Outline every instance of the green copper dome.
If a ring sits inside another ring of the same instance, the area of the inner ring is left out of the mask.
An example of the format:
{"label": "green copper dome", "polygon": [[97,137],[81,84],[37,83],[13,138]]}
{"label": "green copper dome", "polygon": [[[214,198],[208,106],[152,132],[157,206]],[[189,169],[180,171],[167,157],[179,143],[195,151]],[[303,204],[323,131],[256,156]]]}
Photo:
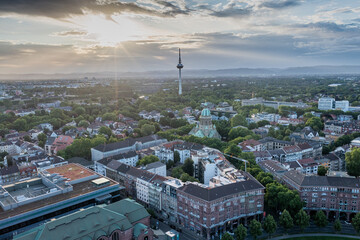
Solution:
{"label": "green copper dome", "polygon": [[211,114],[209,109],[208,108],[204,108],[201,113],[201,116],[210,116]]}

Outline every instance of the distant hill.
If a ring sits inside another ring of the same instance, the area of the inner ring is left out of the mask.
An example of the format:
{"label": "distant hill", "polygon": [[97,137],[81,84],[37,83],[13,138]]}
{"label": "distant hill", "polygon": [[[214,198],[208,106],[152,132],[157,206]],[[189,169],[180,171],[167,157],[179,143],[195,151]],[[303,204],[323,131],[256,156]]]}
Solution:
{"label": "distant hill", "polygon": [[[311,75],[328,75],[351,74],[360,74],[360,66],[311,66],[307,67],[274,68],[244,68],[222,69],[215,70],[201,69],[197,70],[191,69],[183,69],[183,78],[192,77],[218,77],[222,76],[226,77],[247,76],[260,76],[264,77],[277,76],[288,76]],[[61,79],[82,79],[86,77],[91,78],[115,78],[115,72],[89,72],[87,73],[73,73],[63,74],[59,73],[53,74],[0,74],[0,80],[38,80]],[[177,71],[175,68],[174,70],[160,71],[134,72],[120,72],[116,74],[118,78],[177,78]]]}

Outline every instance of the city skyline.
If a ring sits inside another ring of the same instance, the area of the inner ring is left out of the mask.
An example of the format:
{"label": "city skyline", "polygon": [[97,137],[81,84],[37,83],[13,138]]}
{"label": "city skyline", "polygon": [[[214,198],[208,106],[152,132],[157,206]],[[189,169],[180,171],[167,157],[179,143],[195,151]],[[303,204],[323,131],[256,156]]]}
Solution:
{"label": "city skyline", "polygon": [[358,15],[360,11],[360,4],[355,1],[342,2],[338,1],[296,1],[292,0],[274,1],[266,1],[262,0],[252,1],[162,1],[143,0],[139,1],[101,1],[89,0],[53,2],[42,0],[27,2],[17,1],[1,1],[0,6],[0,23],[3,27],[0,31],[0,71],[4,74],[89,72],[169,70],[173,69],[173,61],[180,47],[186,55],[185,60],[190,69],[207,69],[275,67],[289,67],[323,65],[355,65],[360,59],[360,47],[359,43],[360,21]]}

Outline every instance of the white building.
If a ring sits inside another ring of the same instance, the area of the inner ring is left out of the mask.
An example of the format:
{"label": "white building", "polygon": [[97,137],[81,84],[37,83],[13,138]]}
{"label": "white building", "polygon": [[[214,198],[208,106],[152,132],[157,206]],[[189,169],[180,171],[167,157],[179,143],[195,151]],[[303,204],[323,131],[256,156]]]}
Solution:
{"label": "white building", "polygon": [[172,150],[164,147],[155,147],[154,150],[154,155],[158,157],[160,161],[166,162],[170,160],[174,161],[174,154]]}
{"label": "white building", "polygon": [[212,179],[214,177],[219,175],[219,170],[215,162],[203,159],[202,159],[199,164],[200,172],[199,170],[200,179],[205,185],[209,185],[210,179]]}
{"label": "white building", "polygon": [[0,142],[0,152],[6,152],[11,155],[18,154],[22,153],[21,152],[21,147],[18,145],[10,141],[5,141],[7,142]]}
{"label": "white building", "polygon": [[166,177],[166,165],[163,163],[159,161],[158,161],[146,165],[143,169],[155,174],[165,177]]}
{"label": "white building", "polygon": [[345,100],[341,101],[335,101],[335,109],[344,111],[345,112],[349,110],[349,101]]}
{"label": "white building", "polygon": [[271,114],[264,112],[261,113],[253,114],[251,117],[254,122],[258,122],[264,120],[271,122],[278,122],[281,117],[279,114]]}
{"label": "white building", "polygon": [[137,178],[136,184],[137,198],[138,199],[145,203],[149,204],[149,187],[150,183],[146,180],[145,179]]}
{"label": "white building", "polygon": [[350,105],[348,100],[337,101],[336,102],[334,98],[324,97],[325,98],[320,98],[318,102],[318,109],[321,110],[340,110],[345,112],[350,110],[349,109]]}
{"label": "white building", "polygon": [[191,157],[191,151],[188,149],[183,148],[179,147],[175,147],[174,150],[175,152],[176,150],[179,154],[180,158],[180,162],[183,163],[184,163],[186,159]]}
{"label": "white building", "polygon": [[42,123],[38,125],[40,129],[44,130],[47,129],[51,132],[53,131],[53,125],[49,123]]}
{"label": "white building", "polygon": [[322,98],[320,98],[318,102],[318,109],[321,110],[331,110],[335,108],[335,100],[334,98],[324,97]]}

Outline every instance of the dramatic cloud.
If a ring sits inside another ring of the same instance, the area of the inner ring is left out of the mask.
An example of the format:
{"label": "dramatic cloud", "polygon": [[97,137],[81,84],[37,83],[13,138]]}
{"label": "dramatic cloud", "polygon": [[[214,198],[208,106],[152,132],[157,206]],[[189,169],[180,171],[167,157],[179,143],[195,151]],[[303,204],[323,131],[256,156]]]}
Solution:
{"label": "dramatic cloud", "polygon": [[273,1],[268,1],[261,4],[260,7],[264,7],[274,9],[280,9],[290,7],[296,6],[300,5],[300,1],[298,0],[285,0],[281,1],[277,0],[271,0]]}
{"label": "dramatic cloud", "polygon": [[360,62],[360,2],[352,0],[346,2],[321,0],[315,1],[293,0],[203,0],[199,1],[187,0],[41,0],[1,0],[0,5],[0,37],[0,72],[4,73],[114,71],[138,71],[174,69],[178,47],[182,47],[185,66],[184,73],[187,69],[205,68],[212,69],[246,67],[281,67],[330,64],[342,65]]}
{"label": "dramatic cloud", "polygon": [[236,17],[234,18],[243,17],[248,15],[252,12],[250,8],[242,9],[232,7],[219,11],[214,11],[210,14],[211,16],[222,17]]}
{"label": "dramatic cloud", "polygon": [[170,4],[161,4],[172,9],[169,11],[161,11],[161,9],[157,10],[141,6],[135,3],[123,2],[111,0],[98,1],[96,0],[63,0],[59,1],[39,0],[23,1],[25,0],[2,0],[0,3],[0,13],[13,13],[34,16],[41,16],[59,19],[70,17],[76,15],[84,15],[88,12],[99,14],[104,14],[109,17],[114,14],[117,14],[125,12],[129,12],[139,14],[143,14],[163,16],[178,14],[183,12],[179,11],[174,5]]}

